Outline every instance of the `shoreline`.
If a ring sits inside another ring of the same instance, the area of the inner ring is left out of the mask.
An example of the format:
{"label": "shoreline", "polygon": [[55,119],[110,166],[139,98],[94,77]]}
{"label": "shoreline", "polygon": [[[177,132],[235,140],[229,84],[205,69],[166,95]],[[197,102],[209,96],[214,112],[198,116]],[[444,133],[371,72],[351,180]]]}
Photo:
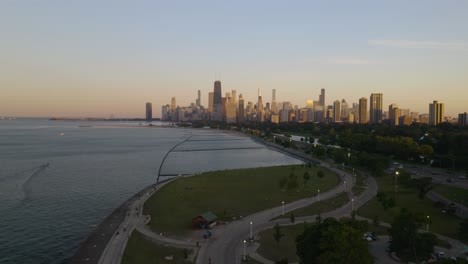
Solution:
{"label": "shoreline", "polygon": [[[171,179],[165,179],[165,180],[154,183],[143,189],[128,199],[110,213],[90,234],[85,240],[81,242],[74,255],[70,258],[65,260],[65,263],[75,264],[90,263],[98,263],[108,244],[125,219],[127,214],[135,202],[144,196],[144,194]],[[290,150],[288,151],[280,147],[273,143],[265,142],[259,139],[249,135],[235,131],[227,131],[231,134],[236,134],[250,139],[254,142],[262,145],[273,151],[278,152],[304,162],[308,161],[320,164],[317,160],[313,160],[310,156],[302,155]]]}
{"label": "shoreline", "polygon": [[125,218],[132,204],[143,196],[147,192],[151,189],[156,188],[156,186],[167,181],[165,180],[150,185],[137,193],[128,199],[110,213],[90,234],[84,241],[82,241],[72,257],[63,262],[72,264],[89,263],[98,263],[100,258],[106,247]]}

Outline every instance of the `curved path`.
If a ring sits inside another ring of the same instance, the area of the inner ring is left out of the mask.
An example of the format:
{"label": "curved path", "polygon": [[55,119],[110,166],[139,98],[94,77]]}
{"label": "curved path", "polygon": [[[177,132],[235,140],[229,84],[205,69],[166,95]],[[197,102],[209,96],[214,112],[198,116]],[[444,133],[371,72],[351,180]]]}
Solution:
{"label": "curved path", "polygon": [[[196,264],[208,263],[225,264],[237,264],[241,262],[241,257],[243,254],[243,241],[248,238],[250,230],[250,222],[252,222],[252,229],[256,231],[266,229],[272,227],[276,222],[283,223],[288,223],[290,219],[281,219],[274,221],[269,220],[281,215],[283,208],[281,206],[253,214],[244,218],[240,221],[234,222],[226,226],[221,230],[215,232],[214,236],[202,246],[198,255]],[[320,200],[328,199],[344,191],[344,184],[339,185],[328,191],[319,195],[285,204],[284,209],[285,213],[310,205]],[[376,194],[377,190],[377,183],[373,180],[369,180],[369,187],[359,198],[354,201],[355,208],[364,204]],[[323,214],[324,217],[337,217],[351,214],[351,204],[349,204],[330,212]],[[326,163],[321,165],[342,176],[344,171],[331,167]],[[351,183],[347,187],[351,189],[353,184],[352,175],[345,173],[344,180]],[[303,221],[302,217],[297,217],[297,221]]]}

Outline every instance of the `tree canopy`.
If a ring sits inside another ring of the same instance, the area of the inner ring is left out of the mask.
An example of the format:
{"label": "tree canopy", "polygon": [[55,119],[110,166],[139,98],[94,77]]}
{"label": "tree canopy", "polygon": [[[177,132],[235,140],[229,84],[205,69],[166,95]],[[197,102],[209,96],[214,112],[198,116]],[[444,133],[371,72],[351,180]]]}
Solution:
{"label": "tree canopy", "polygon": [[316,263],[327,264],[363,263],[361,264],[373,263],[373,258],[368,250],[367,242],[362,239],[362,232],[354,228],[349,224],[340,222],[332,218],[328,218],[317,224],[307,227],[303,233],[296,238],[296,245],[297,253],[300,259],[300,264],[312,264]]}

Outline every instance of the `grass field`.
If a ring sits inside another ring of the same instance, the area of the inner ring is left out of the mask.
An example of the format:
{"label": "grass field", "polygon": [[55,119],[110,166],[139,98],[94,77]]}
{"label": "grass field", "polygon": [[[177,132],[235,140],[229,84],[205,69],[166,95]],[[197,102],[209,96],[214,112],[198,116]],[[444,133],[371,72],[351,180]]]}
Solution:
{"label": "grass field", "polygon": [[[190,231],[191,219],[207,211],[211,211],[221,219],[231,221],[233,217],[245,216],[265,209],[280,206],[282,201],[287,203],[299,199],[315,195],[318,189],[324,192],[339,183],[338,175],[319,167],[308,168],[300,165],[293,166],[285,166],[210,172],[191,177],[179,178],[163,187],[146,202],[144,208],[144,213],[151,215],[150,227],[157,232],[165,232],[170,235],[183,235]],[[298,187],[288,190],[283,190],[279,184],[280,180],[290,174],[293,168],[297,179]],[[311,175],[308,186],[304,186],[302,174],[308,169]],[[326,174],[321,178],[317,177],[318,168]]]}
{"label": "grass field", "polygon": [[343,192],[332,198],[315,203],[309,206],[305,207],[295,210],[290,213],[286,214],[283,216],[276,217],[275,219],[284,218],[289,218],[290,214],[293,213],[295,217],[306,216],[310,216],[326,212],[331,211],[344,205],[349,201],[347,194]]}
{"label": "grass field", "polygon": [[468,190],[466,189],[449,186],[440,184],[434,187],[433,191],[450,200],[457,203],[464,204],[466,207],[468,204]]}
{"label": "grass field", "polygon": [[441,213],[441,209],[434,206],[433,202],[427,199],[422,200],[418,198],[418,190],[400,185],[399,184],[397,193],[395,193],[395,182],[393,177],[387,176],[376,178],[379,186],[379,191],[384,193],[389,197],[394,197],[396,202],[396,206],[385,211],[383,207],[376,197],[375,197],[356,212],[360,215],[372,219],[376,216],[378,216],[380,220],[391,224],[395,216],[399,214],[401,208],[407,208],[412,212],[426,218],[426,216],[430,216],[430,231],[443,235],[457,239],[458,229],[461,219],[457,217]]}
{"label": "grass field", "polygon": [[[122,264],[146,264],[144,263],[152,264],[156,263],[161,264],[192,264],[193,262],[184,259],[184,249],[169,247],[164,246],[153,242],[144,237],[142,234],[137,231],[134,231],[131,236],[127,244],[124,254],[122,258]],[[170,261],[165,259],[166,256],[173,256],[174,259]]]}
{"label": "grass field", "polygon": [[260,238],[260,246],[257,251],[262,256],[273,261],[277,261],[283,258],[288,258],[289,263],[299,261],[299,260],[296,254],[296,237],[304,231],[305,227],[303,223],[295,225],[287,226],[281,226],[281,231],[284,235],[281,239],[279,243],[275,242],[273,234],[275,229],[270,229],[263,231],[259,234]]}

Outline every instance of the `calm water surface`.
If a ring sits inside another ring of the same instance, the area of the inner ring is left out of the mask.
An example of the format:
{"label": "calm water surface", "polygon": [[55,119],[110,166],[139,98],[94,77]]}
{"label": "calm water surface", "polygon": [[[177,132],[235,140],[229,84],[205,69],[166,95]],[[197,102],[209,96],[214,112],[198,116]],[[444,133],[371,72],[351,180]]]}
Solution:
{"label": "calm water surface", "polygon": [[301,163],[296,160],[277,152],[272,151],[244,137],[208,129],[148,128],[136,127],[139,123],[53,121],[37,119],[18,119],[16,120],[0,120],[0,263],[63,263],[74,254],[79,245],[106,216],[122,203],[142,189],[156,181],[159,168],[164,157],[176,144],[182,143],[169,154],[160,173],[170,175],[187,174],[204,171]]}

